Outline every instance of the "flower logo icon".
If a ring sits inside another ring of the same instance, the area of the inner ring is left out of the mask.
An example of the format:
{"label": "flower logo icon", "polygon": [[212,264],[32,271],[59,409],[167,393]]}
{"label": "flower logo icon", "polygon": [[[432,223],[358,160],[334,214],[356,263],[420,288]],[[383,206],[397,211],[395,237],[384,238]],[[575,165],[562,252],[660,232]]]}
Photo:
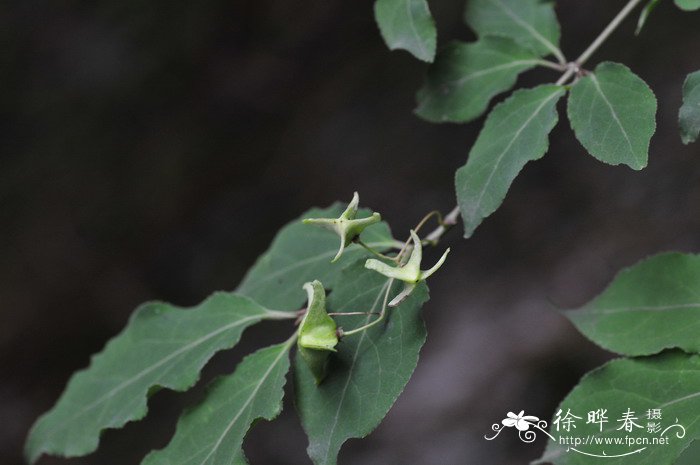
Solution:
{"label": "flower logo icon", "polygon": [[535,416],[530,416],[524,415],[524,410],[521,410],[517,415],[512,412],[507,412],[507,418],[502,420],[502,424],[507,427],[516,427],[520,431],[527,431],[533,422],[536,423],[539,421],[539,418]]}
{"label": "flower logo icon", "polygon": [[533,427],[551,438],[549,439],[556,440],[545,429],[547,426],[547,422],[535,416],[525,415],[523,409],[517,414],[512,412],[508,412],[505,418],[500,423],[494,423],[491,428],[495,433],[490,437],[486,435],[483,437],[489,441],[494,439],[506,428],[510,428],[515,427],[518,431],[518,435],[523,442],[527,443],[531,443],[535,441],[538,433],[529,427]]}

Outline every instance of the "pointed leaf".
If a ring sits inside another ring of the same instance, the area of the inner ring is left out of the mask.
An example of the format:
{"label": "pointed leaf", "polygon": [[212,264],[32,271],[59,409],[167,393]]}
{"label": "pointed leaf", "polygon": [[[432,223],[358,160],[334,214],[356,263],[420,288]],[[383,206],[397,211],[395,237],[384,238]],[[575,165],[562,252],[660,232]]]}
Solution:
{"label": "pointed leaf", "polygon": [[642,11],[638,20],[637,26],[635,31],[635,35],[639,35],[641,32],[651,14],[658,5],[661,0],[649,0]]}
{"label": "pointed leaf", "polygon": [[518,74],[535,66],[538,62],[538,57],[532,52],[519,46],[512,39],[497,37],[486,37],[475,43],[452,42],[440,52],[434,65],[429,68],[425,85],[418,91],[416,112],[420,117],[433,122],[467,122],[479,117],[487,108],[490,101],[494,96],[509,89],[515,84]]}
{"label": "pointed leaf", "polygon": [[[343,267],[362,257],[371,256],[369,252],[356,244],[350,244],[336,263],[329,263],[338,252],[338,237],[333,232],[301,223],[301,219],[297,219],[288,224],[279,231],[269,249],[262,255],[248,272],[236,291],[252,298],[257,302],[270,308],[285,310],[298,310],[307,298],[301,286],[306,282],[317,279],[324,283],[332,283],[339,274]],[[376,250],[383,251],[395,245],[387,224],[382,222],[369,227],[361,234],[361,239]],[[312,209],[305,213],[302,218],[337,218],[345,208],[338,204],[326,209]],[[359,210],[358,218],[370,216],[369,210]]]}
{"label": "pointed leaf", "polygon": [[656,127],[655,117],[657,105],[655,96],[645,82],[634,74],[625,66],[617,63],[605,62],[597,66],[594,72],[581,79],[571,90],[568,102],[568,116],[577,138],[592,156],[610,165],[626,164],[637,171],[647,166],[649,143]]}
{"label": "pointed leaf", "polygon": [[676,5],[680,8],[686,11],[693,11],[699,9],[700,9],[700,0],[675,0]]}
{"label": "pointed leaf", "polygon": [[681,130],[681,136],[684,144],[688,144],[696,141],[700,132],[700,70],[688,75],[683,86],[683,104],[680,109],[679,116],[679,122]]}
{"label": "pointed leaf", "polygon": [[245,328],[265,318],[276,317],[273,313],[244,297],[229,293],[216,293],[193,309],[184,309],[160,302],[145,303],[135,312],[123,332],[111,340],[100,354],[93,356],[90,367],[74,375],[55,407],[39,419],[32,428],[26,446],[26,456],[33,463],[43,452],[70,457],[84,455],[96,450],[101,431],[107,428],[118,428],[129,422],[146,416],[148,394],[157,388],[162,387],[178,391],[185,391],[197,381],[201,368],[217,351],[234,347]]}
{"label": "pointed leaf", "polygon": [[402,49],[407,51],[422,61],[432,62],[435,56],[437,35],[435,25],[426,0],[376,0],[374,7],[375,17],[384,41],[390,50]]}
{"label": "pointed leaf", "polygon": [[511,38],[520,45],[534,51],[541,56],[552,54],[563,60],[559,47],[560,30],[554,9],[554,3],[540,0],[468,0],[465,15],[466,23],[481,37],[491,35]]}
{"label": "pointed leaf", "polygon": [[242,361],[233,374],[215,380],[208,389],[205,398],[195,407],[186,411],[179,420],[176,433],[170,442],[164,449],[152,452],[143,460],[142,465],[229,465],[233,463],[245,463],[241,450],[243,439],[251,425],[259,419],[272,420],[281,412],[285,380],[289,367],[289,359],[288,352],[294,340],[259,350]]}
{"label": "pointed leaf", "polygon": [[652,354],[668,348],[680,348],[689,352],[700,352],[700,334],[697,323],[700,319],[700,256],[675,253],[666,253],[649,258],[619,273],[601,295],[578,310],[566,312],[566,315],[583,334],[602,347],[620,354],[635,356]]}
{"label": "pointed leaf", "polygon": [[[406,385],[417,363],[419,351],[425,340],[425,327],[419,315],[421,306],[428,298],[426,286],[421,284],[400,306],[388,310],[387,319],[364,332],[345,337],[337,346],[338,352],[331,356],[328,375],[322,384],[317,386],[312,375],[298,355],[295,360],[295,383],[296,405],[309,440],[308,452],[315,465],[331,465],[336,463],[338,451],[347,439],[364,437],[377,427]],[[343,272],[329,298],[333,311],[369,311],[378,312],[399,289],[398,284],[364,268],[361,261]],[[350,329],[366,324],[377,315],[342,317],[343,328]],[[391,293],[386,294],[387,285],[392,287]]]}
{"label": "pointed leaf", "polygon": [[465,227],[465,237],[470,237],[483,219],[493,213],[501,204],[513,180],[528,161],[539,159],[545,154],[548,148],[548,134],[558,121],[556,104],[565,91],[562,87],[553,85],[543,85],[535,88],[517,91],[508,99],[495,107],[489,116],[470,153],[467,164],[458,170],[456,176],[456,189],[458,202]]}
{"label": "pointed leaf", "polygon": [[[541,459],[535,463],[562,465],[600,465],[604,463],[614,465],[671,465],[689,443],[700,436],[700,424],[697,420],[700,415],[700,356],[674,352],[668,352],[651,358],[615,360],[586,375],[556,410],[569,411],[582,418],[571,432],[550,428],[550,432],[555,438],[573,436],[588,440],[589,444],[583,444],[576,447],[550,440]],[[644,416],[650,409],[661,409],[661,420],[657,420],[664,430],[676,421],[685,428],[685,436],[679,439],[680,427],[673,427],[663,434],[669,439],[667,444],[631,445],[613,443],[616,438],[622,441],[627,437],[636,438],[658,438],[661,432],[651,433],[646,432],[647,421]],[[644,430],[633,427],[634,433],[618,428],[623,425],[618,421],[628,408],[633,412]],[[586,424],[587,412],[607,408],[608,423],[604,424],[602,433],[598,424]],[[572,450],[572,447],[584,453],[607,454],[607,458],[587,456]],[[608,456],[630,453],[642,448],[640,452],[614,459]],[[594,444],[609,439],[612,443]]]}

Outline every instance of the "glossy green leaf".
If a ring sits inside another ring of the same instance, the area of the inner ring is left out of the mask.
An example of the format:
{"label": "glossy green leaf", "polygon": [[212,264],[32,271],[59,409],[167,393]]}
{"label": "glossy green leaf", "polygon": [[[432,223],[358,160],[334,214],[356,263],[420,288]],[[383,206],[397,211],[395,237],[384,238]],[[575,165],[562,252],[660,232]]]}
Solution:
{"label": "glossy green leaf", "polygon": [[426,0],[377,0],[374,7],[375,17],[384,41],[390,50],[402,49],[408,51],[418,59],[428,62],[432,62],[435,56],[437,36],[437,31]]}
{"label": "glossy green leaf", "polygon": [[582,78],[571,90],[568,102],[568,116],[577,138],[591,155],[603,162],[613,165],[624,164],[636,170],[644,168],[647,164],[649,144],[656,127],[655,117],[657,105],[655,96],[645,82],[634,74],[625,66],[617,63],[605,62],[597,66],[594,72]]}
{"label": "glossy green leaf", "polygon": [[[236,291],[250,297],[269,308],[284,310],[298,310],[307,298],[301,286],[306,282],[317,279],[327,285],[336,279],[343,267],[359,258],[372,255],[357,244],[350,244],[336,263],[329,263],[338,252],[338,238],[335,233],[310,225],[301,223],[301,218],[336,218],[346,209],[338,203],[326,209],[313,209],[308,211],[299,219],[292,221],[279,231],[270,247],[257,261],[247,274]],[[386,223],[382,222],[368,227],[361,235],[361,239],[376,250],[384,251],[396,244]],[[372,213],[367,210],[359,210],[358,218],[368,217]]]}
{"label": "glossy green leaf", "polygon": [[649,258],[619,273],[603,293],[580,309],[566,312],[567,316],[584,335],[604,348],[620,354],[635,356],[653,354],[667,348],[680,348],[689,352],[700,352],[700,256],[675,253],[666,253]]}
{"label": "glossy green leaf", "polygon": [[520,45],[534,51],[541,56],[553,54],[562,62],[563,58],[559,48],[560,30],[554,9],[554,3],[540,0],[468,0],[465,15],[466,22],[481,38],[489,35],[512,38]]}
{"label": "glossy green leaf", "polygon": [[242,361],[233,374],[219,378],[212,383],[203,399],[199,404],[185,412],[179,419],[176,432],[169,444],[164,449],[152,452],[143,460],[142,465],[230,465],[234,463],[245,463],[241,450],[243,439],[251,425],[259,419],[271,420],[281,412],[285,380],[289,367],[289,350],[294,341],[290,341],[259,350]]}
{"label": "glossy green leaf", "polygon": [[692,11],[700,9],[700,0],[675,0],[676,5],[680,8],[687,11]]}
{"label": "glossy green leaf", "polygon": [[[581,452],[571,451],[571,446],[550,441],[541,459],[535,463],[551,463],[555,465],[672,465],[684,449],[695,439],[700,438],[700,373],[700,356],[676,352],[667,352],[660,355],[648,358],[615,360],[585,376],[558,408],[582,418],[573,432],[555,431],[550,425],[550,432],[555,436],[577,436],[586,439],[590,435],[589,444],[573,447]],[[619,421],[628,408],[639,419],[635,422],[646,429],[648,420],[643,417],[651,409],[660,409],[662,418],[658,421],[662,426],[662,431],[677,421],[685,430],[684,436],[680,439],[681,427],[673,427],[663,434],[670,439],[666,445],[635,445],[631,446],[614,444],[598,445],[593,443],[607,438],[644,437],[659,437],[662,432],[652,433],[633,427],[633,433],[619,428],[624,424]],[[598,424],[586,424],[587,412],[607,408],[608,423],[604,424],[602,433]],[[602,454],[603,451],[609,457],[605,458],[587,456],[582,453]],[[639,452],[615,459],[609,456],[629,453],[642,448]]]}
{"label": "glossy green leaf", "polygon": [[490,101],[494,96],[509,89],[515,84],[518,74],[535,66],[539,60],[535,54],[519,46],[511,39],[499,37],[486,37],[475,43],[452,42],[440,52],[434,65],[429,68],[425,84],[417,94],[418,105],[415,111],[418,115],[427,120],[435,122],[467,122],[479,117],[487,108]]}
{"label": "glossy green leaf", "polygon": [[46,453],[70,457],[84,455],[96,450],[101,431],[108,428],[119,428],[129,421],[138,420],[147,414],[147,395],[160,387],[180,391],[186,390],[197,381],[201,368],[217,351],[234,347],[245,328],[265,318],[279,318],[280,314],[265,309],[247,298],[229,293],[216,293],[192,309],[184,309],[160,302],[145,303],[135,312],[123,332],[111,340],[100,354],[93,356],[90,366],[74,375],[55,407],[39,419],[31,430],[26,445],[26,455],[32,463],[42,454]]}
{"label": "glossy green leaf", "polygon": [[[428,298],[427,287],[421,284],[399,307],[389,309],[385,320],[363,332],[344,337],[337,347],[338,352],[331,355],[328,374],[323,383],[317,386],[313,376],[298,355],[295,360],[295,381],[296,405],[309,440],[308,453],[316,465],[331,465],[336,463],[338,451],[347,439],[364,437],[377,427],[404,388],[411,376],[417,363],[419,351],[425,341],[426,331],[419,314],[421,306]],[[399,290],[398,284],[372,271],[364,269],[361,261],[342,272],[329,298],[330,306],[334,312],[353,311],[366,311],[379,312]],[[343,328],[349,330],[367,323],[377,315],[337,317]]]}
{"label": "glossy green leaf", "polygon": [[683,86],[683,104],[680,109],[679,116],[679,122],[681,130],[681,135],[683,143],[688,144],[697,140],[700,130],[700,70],[688,75]]}
{"label": "glossy green leaf", "polygon": [[511,184],[524,165],[529,161],[541,158],[548,150],[548,135],[558,120],[556,105],[559,99],[565,92],[562,87],[553,85],[543,85],[535,88],[517,91],[508,99],[495,107],[488,117],[485,124],[470,153],[467,164],[458,170],[456,176],[456,189],[458,202],[465,229],[465,237],[470,237],[483,219],[493,213],[501,204]]}

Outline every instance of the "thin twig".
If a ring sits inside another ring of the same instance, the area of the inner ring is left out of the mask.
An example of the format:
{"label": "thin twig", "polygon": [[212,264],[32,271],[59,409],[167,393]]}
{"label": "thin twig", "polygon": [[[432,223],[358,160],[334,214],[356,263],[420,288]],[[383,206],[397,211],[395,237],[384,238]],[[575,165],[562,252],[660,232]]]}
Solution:
{"label": "thin twig", "polygon": [[552,69],[558,71],[562,72],[566,71],[568,65],[552,62],[548,60],[537,60],[537,64],[540,66]]}
{"label": "thin twig", "polygon": [[414,231],[414,232],[418,233],[419,231],[425,224],[430,219],[434,216],[438,216],[438,223],[440,224],[443,222],[441,213],[437,210],[433,210],[424,216],[422,220],[415,226]]}
{"label": "thin twig", "polygon": [[555,85],[564,85],[570,78],[576,74],[578,67],[575,63],[570,63],[567,67],[566,72],[556,81]]}
{"label": "thin twig", "polygon": [[589,59],[628,15],[642,0],[630,0],[591,44],[574,62],[580,67]]}
{"label": "thin twig", "polygon": [[457,219],[460,213],[459,206],[456,206],[444,218],[440,225],[425,237],[425,240],[429,243],[434,245],[438,243],[443,234],[448,231],[453,226],[457,223]]}
{"label": "thin twig", "polygon": [[593,55],[621,23],[629,14],[642,0],[630,0],[605,28],[574,62],[567,64],[565,73],[557,80],[556,85],[563,85],[580,70],[582,65]]}

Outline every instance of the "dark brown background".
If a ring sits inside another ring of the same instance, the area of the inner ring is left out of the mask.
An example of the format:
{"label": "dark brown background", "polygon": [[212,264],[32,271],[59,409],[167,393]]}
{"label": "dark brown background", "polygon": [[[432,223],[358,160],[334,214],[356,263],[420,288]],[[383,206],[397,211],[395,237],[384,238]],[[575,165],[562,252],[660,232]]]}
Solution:
{"label": "dark brown background", "polygon": [[[405,53],[386,50],[373,23],[371,1],[67,1],[24,0],[0,5],[0,152],[0,377],[0,462],[19,465],[23,438],[34,419],[53,404],[70,375],[122,328],[136,304],[155,297],[183,305],[195,304],[215,289],[232,289],[281,225],[312,205],[326,205],[360,190],[363,203],[381,211],[398,232],[412,226],[427,210],[453,207],[453,172],[463,164],[482,122],[465,125],[431,125],[412,116],[413,96],[427,67]],[[454,249],[446,265],[431,281],[432,301],[424,308],[430,335],[414,378],[385,421],[366,441],[349,441],[341,455],[341,464],[523,464],[538,455],[542,446],[520,446],[512,437],[489,443],[482,436],[510,409],[550,417],[556,404],[584,372],[610,357],[579,336],[555,310],[581,304],[601,290],[618,269],[650,254],[666,250],[700,251],[700,145],[682,146],[676,125],[682,80],[687,73],[700,68],[698,14],[683,14],[668,0],[659,7],[641,37],[634,38],[631,18],[594,58],[622,61],[650,83],[659,99],[658,131],[652,142],[649,167],[642,172],[604,165],[590,158],[577,143],[564,119],[553,132],[548,156],[524,169],[501,209],[466,242],[456,230],[444,241]],[[148,450],[166,444],[181,407],[200,398],[202,383],[190,393],[161,392],[152,399],[149,419],[104,434],[100,451],[84,459],[43,459],[40,464],[136,464]],[[305,464],[305,439],[290,404],[277,422],[257,425],[245,448],[253,464]],[[580,52],[625,2],[621,1],[561,0],[558,9],[564,32],[561,46],[571,58]],[[281,340],[289,330],[287,322],[249,330],[238,350],[217,356],[203,377],[231,371],[242,355],[258,345]],[[473,38],[461,21],[462,1],[431,1],[439,28],[439,41]],[[545,69],[522,77],[523,86],[557,79],[554,72]]]}

